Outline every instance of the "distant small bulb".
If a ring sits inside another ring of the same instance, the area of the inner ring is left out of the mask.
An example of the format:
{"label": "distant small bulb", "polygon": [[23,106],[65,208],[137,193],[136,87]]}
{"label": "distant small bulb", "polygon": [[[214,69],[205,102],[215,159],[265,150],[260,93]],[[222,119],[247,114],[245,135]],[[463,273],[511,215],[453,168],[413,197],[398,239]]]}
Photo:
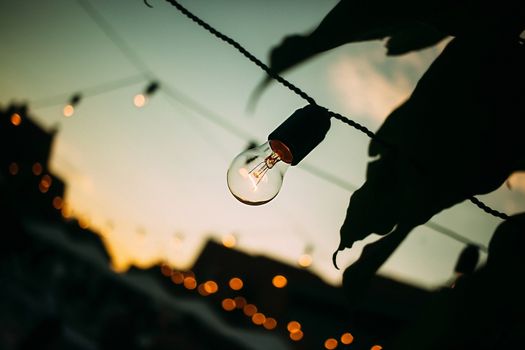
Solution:
{"label": "distant small bulb", "polygon": [[71,117],[74,113],[75,110],[73,105],[69,104],[63,108],[63,115],[66,117]]}
{"label": "distant small bulb", "polygon": [[135,106],[138,108],[144,107],[147,101],[147,99],[145,95],[143,94],[136,94],[133,101]]}
{"label": "distant small bulb", "polygon": [[330,127],[330,116],[327,110],[316,105],[309,105],[296,111],[268,136],[268,141],[260,146],[246,150],[234,158],[227,172],[227,182],[230,192],[242,203],[250,205],[262,205],[272,200],[279,192],[283,182],[283,178],[290,165],[295,166],[322,141]]}

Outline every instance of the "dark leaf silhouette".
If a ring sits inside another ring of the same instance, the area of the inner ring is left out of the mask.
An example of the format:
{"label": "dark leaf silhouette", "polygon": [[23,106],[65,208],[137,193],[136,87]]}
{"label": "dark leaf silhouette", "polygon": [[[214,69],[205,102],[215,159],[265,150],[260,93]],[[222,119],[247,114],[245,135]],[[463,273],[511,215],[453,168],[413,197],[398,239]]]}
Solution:
{"label": "dark leaf silhouette", "polygon": [[497,35],[480,40],[457,38],[450,43],[420,80],[410,98],[390,115],[377,133],[377,140],[372,140],[369,151],[370,155],[379,158],[369,163],[366,183],[353,194],[341,232],[341,250],[373,233],[385,235],[394,230],[387,241],[380,240],[366,247],[360,260],[344,274],[353,285],[379,268],[411,229],[428,221],[433,215],[474,195],[491,192],[503,184],[510,174],[523,166],[525,139],[522,134],[525,126],[525,107],[522,102],[521,91],[517,86],[522,86],[525,78],[525,48],[517,40]]}
{"label": "dark leaf silhouette", "polygon": [[421,314],[420,319],[399,336],[388,348],[395,350],[408,349],[477,349],[481,350],[523,348],[523,337],[525,325],[520,321],[525,310],[524,285],[517,280],[522,274],[525,267],[525,259],[522,251],[525,244],[525,213],[511,217],[498,226],[490,242],[487,263],[471,275],[465,277],[452,289],[444,289],[435,294],[433,300]]}

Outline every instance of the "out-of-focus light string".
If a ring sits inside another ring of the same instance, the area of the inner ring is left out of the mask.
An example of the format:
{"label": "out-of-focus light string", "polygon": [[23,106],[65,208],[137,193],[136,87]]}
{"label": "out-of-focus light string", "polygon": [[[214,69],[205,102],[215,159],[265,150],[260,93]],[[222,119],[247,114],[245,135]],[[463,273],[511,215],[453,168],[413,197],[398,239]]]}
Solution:
{"label": "out-of-focus light string", "polygon": [[[311,104],[316,104],[315,100],[305,92],[272,70],[272,69],[257,58],[236,41],[219,31],[184,7],[177,0],[165,0],[173,6],[181,13],[219,39],[233,47],[245,57],[263,70],[272,78]],[[330,115],[336,119],[362,132],[372,139],[379,141],[374,133],[368,128],[345,116],[327,109]],[[502,219],[508,219],[509,215],[491,208],[480,200],[474,197],[470,197],[469,200],[475,205],[486,213]]]}

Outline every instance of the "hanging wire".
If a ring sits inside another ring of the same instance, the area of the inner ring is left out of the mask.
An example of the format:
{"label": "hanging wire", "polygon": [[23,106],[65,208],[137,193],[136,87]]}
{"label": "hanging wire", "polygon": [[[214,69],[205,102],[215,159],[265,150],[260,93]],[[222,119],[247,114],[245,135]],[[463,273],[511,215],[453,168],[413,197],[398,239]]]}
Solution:
{"label": "hanging wire", "polygon": [[[305,92],[275,72],[243,47],[243,46],[231,38],[220,32],[181,5],[177,0],[165,0],[169,3],[185,16],[200,26],[219,39],[225,42],[233,47],[249,60],[266,72],[269,76],[311,104],[316,105],[315,100]],[[371,130],[355,121],[338,113],[331,111],[327,109],[331,117],[332,117],[364,133],[370,138],[381,142]],[[470,197],[469,200],[479,208],[489,214],[502,219],[508,219],[508,215],[493,209],[475,197]]]}
{"label": "hanging wire", "polygon": [[[144,81],[145,77],[141,74],[118,79],[100,84],[75,90],[82,93],[82,98],[91,97],[107,93],[116,90],[137,84]],[[37,109],[44,108],[63,104],[71,97],[71,93],[65,93],[31,101],[31,109]]]}

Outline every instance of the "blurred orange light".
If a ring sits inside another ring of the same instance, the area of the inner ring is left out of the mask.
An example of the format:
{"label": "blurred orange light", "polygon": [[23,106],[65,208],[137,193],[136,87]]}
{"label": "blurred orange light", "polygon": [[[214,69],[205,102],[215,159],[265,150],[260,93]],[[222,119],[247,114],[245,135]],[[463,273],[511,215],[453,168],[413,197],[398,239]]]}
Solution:
{"label": "blurred orange light", "polygon": [[19,126],[21,124],[22,120],[21,116],[17,113],[13,113],[15,114],[12,114],[10,119],[11,123],[15,126]]}
{"label": "blurred orange light", "polygon": [[335,349],[338,345],[338,344],[337,340],[333,338],[330,338],[325,341],[324,345],[326,349],[331,350]]}
{"label": "blurred orange light", "polygon": [[347,332],[347,333],[342,334],[341,338],[340,339],[342,344],[343,344],[347,345],[352,343],[354,339],[353,335],[352,334]]}
{"label": "blurred orange light", "polygon": [[192,290],[196,288],[197,287],[197,283],[195,278],[193,277],[185,277],[183,283],[185,288],[189,290]]}
{"label": "blurred orange light", "polygon": [[71,117],[74,113],[75,110],[74,109],[73,105],[69,104],[63,108],[63,115],[66,117]]}
{"label": "blurred orange light", "polygon": [[178,271],[172,271],[171,279],[173,283],[177,284],[181,284],[184,283],[184,274]]}
{"label": "blurred orange light", "polygon": [[264,314],[260,313],[256,313],[252,315],[252,322],[257,325],[262,325],[266,320],[266,318]]}
{"label": "blurred orange light", "polygon": [[229,285],[232,290],[239,290],[243,288],[243,282],[240,278],[234,277],[235,278],[231,278],[229,282]]}
{"label": "blurred orange light", "polygon": [[287,325],[287,330],[291,333],[293,333],[299,331],[301,328],[301,324],[299,322],[295,321],[290,321]]}
{"label": "blurred orange light", "polygon": [[52,203],[54,208],[58,210],[60,210],[63,206],[63,199],[59,196],[55,196],[53,199]]}
{"label": "blurred orange light", "polygon": [[47,174],[42,177],[40,182],[42,186],[47,188],[51,187],[52,182],[52,178]]}
{"label": "blurred orange light", "polygon": [[282,275],[275,275],[272,280],[272,284],[277,288],[284,288],[287,284],[287,278]]}
{"label": "blurred orange light", "polygon": [[218,286],[216,282],[211,280],[206,282],[205,281],[204,287],[205,291],[210,294],[216,293],[218,290]]}
{"label": "blurred orange light", "polygon": [[12,175],[17,175],[19,171],[19,167],[17,163],[15,162],[11,162],[9,166],[9,173]]}
{"label": "blurred orange light", "polygon": [[172,268],[168,265],[166,264],[162,264],[161,267],[161,271],[162,275],[166,276],[167,277],[171,276],[172,272]]}
{"label": "blurred orange light", "polygon": [[250,317],[254,315],[257,311],[257,307],[255,305],[251,304],[246,304],[243,309],[243,311],[245,315]]}
{"label": "blurred orange light", "polygon": [[299,257],[298,262],[299,266],[306,268],[312,265],[313,260],[310,254],[304,254]]}
{"label": "blurred orange light", "polygon": [[141,94],[138,94],[134,96],[133,102],[136,107],[139,108],[143,107],[146,104],[147,100],[145,95]]}
{"label": "blurred orange light", "polygon": [[305,334],[300,330],[297,331],[292,333],[291,332],[289,336],[292,340],[297,341],[301,340]]}
{"label": "blurred orange light", "polygon": [[264,328],[270,330],[271,330],[275,329],[277,325],[277,321],[274,318],[268,317],[263,324]]}
{"label": "blurred orange light", "polygon": [[43,193],[47,193],[49,189],[49,187],[44,185],[41,181],[39,184],[39,190]]}
{"label": "blurred orange light", "polygon": [[37,176],[41,175],[41,174],[43,170],[42,165],[38,162],[37,162],[33,164],[32,169],[33,174]]}
{"label": "blurred orange light", "polygon": [[237,308],[240,309],[244,308],[244,307],[247,303],[246,299],[243,297],[239,296],[234,298],[236,305]]}
{"label": "blurred orange light", "polygon": [[70,218],[72,215],[72,211],[70,207],[68,205],[64,204],[63,204],[61,212],[63,217],[66,218]]}
{"label": "blurred orange light", "polygon": [[233,248],[236,244],[236,239],[234,235],[230,234],[223,236],[222,241],[223,245],[228,248]]}
{"label": "blurred orange light", "polygon": [[85,217],[83,217],[79,219],[78,224],[82,229],[88,229],[89,227],[89,219]]}
{"label": "blurred orange light", "polygon": [[227,311],[231,311],[235,309],[236,307],[235,302],[234,300],[230,298],[227,298],[222,301],[222,305],[223,309]]}
{"label": "blurred orange light", "polygon": [[375,345],[371,347],[371,350],[379,350],[383,349],[383,347],[379,345]]}
{"label": "blurred orange light", "polygon": [[210,295],[210,293],[206,291],[205,286],[205,284],[201,284],[197,287],[198,293],[202,296],[206,296]]}

